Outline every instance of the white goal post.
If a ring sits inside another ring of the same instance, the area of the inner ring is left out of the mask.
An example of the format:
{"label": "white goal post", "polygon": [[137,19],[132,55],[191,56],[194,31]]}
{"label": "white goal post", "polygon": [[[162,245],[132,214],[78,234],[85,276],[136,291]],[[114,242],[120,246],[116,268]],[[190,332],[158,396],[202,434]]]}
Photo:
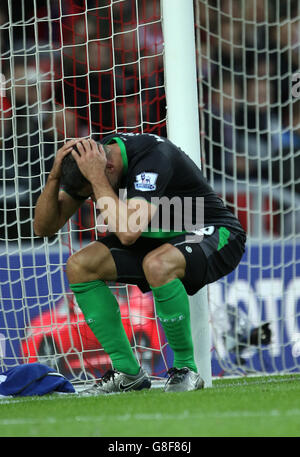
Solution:
{"label": "white goal post", "polygon": [[[179,0],[162,0],[162,21],[164,41],[164,60],[167,110],[167,128],[168,138],[185,151],[201,169],[198,91],[196,57],[194,7],[192,0],[185,1]],[[204,288],[195,295],[190,298],[191,321],[196,365],[204,380],[206,387],[212,387],[211,364],[211,344],[207,295],[207,289]]]}

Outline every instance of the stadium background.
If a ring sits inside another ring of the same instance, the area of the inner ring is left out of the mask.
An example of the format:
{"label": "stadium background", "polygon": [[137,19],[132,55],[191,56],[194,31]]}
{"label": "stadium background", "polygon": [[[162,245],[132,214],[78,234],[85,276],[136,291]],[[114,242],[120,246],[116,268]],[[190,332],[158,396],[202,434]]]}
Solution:
{"label": "stadium background", "polygon": [[[24,0],[21,8],[16,1],[4,2],[0,12],[1,62],[2,85],[1,110],[0,256],[2,308],[0,314],[0,332],[5,342],[3,365],[7,366],[22,360],[18,347],[32,318],[48,308],[53,308],[64,290],[63,277],[58,272],[68,253],[95,238],[93,206],[88,202],[60,238],[49,240],[50,251],[60,242],[65,249],[58,259],[33,256],[31,250],[44,248],[44,242],[33,237],[32,222],[35,202],[46,180],[56,151],[66,138],[92,135],[96,138],[117,129],[129,132],[146,132],[167,135],[163,58],[163,44],[159,2],[142,0],[111,3],[107,0],[53,2]],[[248,247],[240,267],[226,282],[221,282],[211,288],[209,294],[213,335],[212,347],[213,375],[240,372],[267,372],[298,371],[300,358],[293,348],[300,334],[299,239],[300,212],[299,205],[300,161],[299,157],[300,125],[300,101],[292,94],[293,76],[299,69],[300,13],[298,2],[213,0],[205,1],[195,1],[200,124],[203,169],[211,183],[238,216],[249,236]],[[251,348],[247,329],[269,321],[272,331],[272,344]],[[246,328],[237,328],[241,310],[246,316]],[[240,356],[240,336],[245,353],[243,364],[238,360]],[[228,316],[233,305],[233,328]],[[233,351],[227,350],[233,338]],[[226,327],[221,322],[225,314]]]}

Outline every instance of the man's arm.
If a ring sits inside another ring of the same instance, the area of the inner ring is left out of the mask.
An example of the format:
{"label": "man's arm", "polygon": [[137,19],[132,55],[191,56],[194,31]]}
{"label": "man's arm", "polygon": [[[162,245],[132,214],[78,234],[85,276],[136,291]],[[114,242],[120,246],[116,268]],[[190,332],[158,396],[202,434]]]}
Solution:
{"label": "man's arm", "polygon": [[106,177],[106,183],[104,179],[101,184],[93,186],[95,196],[97,200],[97,206],[100,211],[101,216],[110,231],[115,233],[123,245],[131,245],[138,239],[151,220],[157,208],[142,198],[135,198],[124,201],[120,200],[110,185]]}
{"label": "man's arm", "polygon": [[50,173],[45,187],[38,199],[36,206],[33,225],[35,234],[41,237],[51,237],[57,232],[78,209],[81,206],[82,202],[78,202],[64,192],[59,190],[60,185],[61,169],[62,160],[72,149],[77,140],[71,140],[64,145],[57,153],[52,169]]}
{"label": "man's arm", "polygon": [[111,232],[114,232],[123,245],[130,245],[134,243],[148,225],[156,210],[156,208],[144,199],[140,198],[123,201],[119,199],[111,185],[105,173],[106,164],[107,160],[103,149],[99,149],[97,144],[92,140],[84,140],[76,145],[81,155],[79,155],[73,149],[72,153],[82,173],[91,184],[97,202],[97,206],[100,211],[101,215]]}

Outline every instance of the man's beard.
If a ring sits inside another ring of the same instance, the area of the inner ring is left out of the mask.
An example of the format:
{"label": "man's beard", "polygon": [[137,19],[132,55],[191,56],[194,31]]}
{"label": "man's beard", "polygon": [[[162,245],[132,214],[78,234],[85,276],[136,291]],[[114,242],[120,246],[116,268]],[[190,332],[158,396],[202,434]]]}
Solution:
{"label": "man's beard", "polygon": [[120,187],[120,183],[121,179],[117,177],[111,175],[107,173],[106,172],[106,176],[111,186],[117,194]]}

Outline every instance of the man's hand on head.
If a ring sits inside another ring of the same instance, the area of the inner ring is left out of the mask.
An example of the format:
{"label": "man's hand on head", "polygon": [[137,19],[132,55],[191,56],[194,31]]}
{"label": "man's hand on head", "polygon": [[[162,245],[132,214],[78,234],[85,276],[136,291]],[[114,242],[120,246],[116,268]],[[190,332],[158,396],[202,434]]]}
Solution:
{"label": "man's hand on head", "polygon": [[71,152],[81,172],[84,176],[92,185],[98,181],[105,173],[106,166],[107,162],[106,155],[103,147],[91,139],[85,139],[77,142],[76,145],[78,152],[73,148]]}
{"label": "man's hand on head", "polygon": [[59,149],[56,155],[50,174],[50,178],[59,180],[61,177],[61,172],[62,162],[65,156],[71,152],[77,141],[78,140],[69,140]]}

